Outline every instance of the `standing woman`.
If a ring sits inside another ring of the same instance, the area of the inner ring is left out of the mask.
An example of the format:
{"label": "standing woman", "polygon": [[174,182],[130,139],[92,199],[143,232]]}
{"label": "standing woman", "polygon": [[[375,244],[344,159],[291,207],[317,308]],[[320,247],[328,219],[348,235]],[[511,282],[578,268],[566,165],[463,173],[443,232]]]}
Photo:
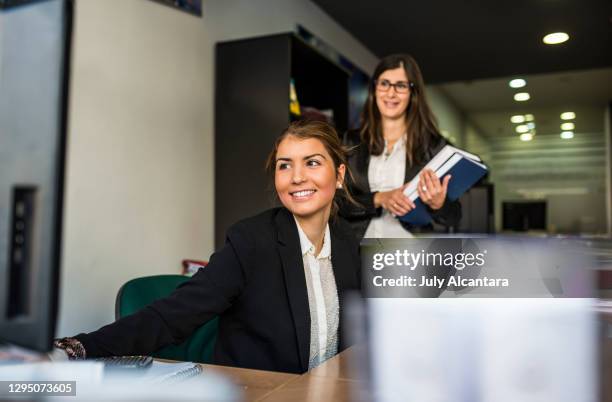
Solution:
{"label": "standing woman", "polygon": [[[347,224],[335,217],[337,189],[343,187],[346,170],[346,156],[336,131],[326,123],[300,121],[290,125],[275,142],[266,166],[274,180],[276,192],[283,206],[237,222],[228,230],[225,245],[211,257],[209,264],[167,297],[157,301],[134,314],[123,318],[94,332],[57,340],[55,344],[73,359],[119,355],[149,354],[167,345],[181,343],[202,325],[214,317],[219,316],[219,331],[213,359],[218,364],[257,369],[302,373],[333,356],[344,347],[339,326],[344,308],[342,292],[360,289],[360,261],[357,242]],[[249,202],[249,195],[245,193],[243,202]]]}
{"label": "standing woman", "polygon": [[412,237],[411,232],[433,231],[433,225],[414,227],[395,218],[404,215],[415,207],[413,202],[403,194],[403,189],[412,180],[419,180],[418,191],[421,199],[429,209],[434,222],[448,227],[457,225],[461,217],[461,208],[458,201],[450,202],[446,197],[449,176],[441,183],[432,170],[427,170],[419,177],[415,177],[433,156],[447,144],[439,132],[433,115],[427,102],[421,72],[415,60],[410,55],[398,54],[384,57],[375,69],[367,100],[362,113],[362,125],[359,130],[349,131],[344,135],[343,144],[354,148],[348,162],[355,178],[347,187],[354,199],[361,205],[357,206],[352,203],[343,203],[339,213],[350,221],[357,236],[373,238],[395,238]]}

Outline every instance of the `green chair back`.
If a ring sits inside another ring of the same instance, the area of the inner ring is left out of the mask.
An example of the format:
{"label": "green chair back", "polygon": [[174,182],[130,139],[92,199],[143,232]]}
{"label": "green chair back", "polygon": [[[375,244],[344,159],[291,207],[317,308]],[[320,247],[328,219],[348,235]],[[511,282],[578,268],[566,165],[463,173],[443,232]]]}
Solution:
{"label": "green chair back", "polygon": [[[120,288],[116,300],[116,309],[115,313],[116,319],[132,314],[156,300],[167,296],[181,284],[189,279],[189,277],[180,275],[157,275],[133,279],[127,282]],[[175,360],[211,363],[218,330],[218,316],[204,324],[182,343],[178,345],[170,345],[159,350],[151,355],[155,357]]]}

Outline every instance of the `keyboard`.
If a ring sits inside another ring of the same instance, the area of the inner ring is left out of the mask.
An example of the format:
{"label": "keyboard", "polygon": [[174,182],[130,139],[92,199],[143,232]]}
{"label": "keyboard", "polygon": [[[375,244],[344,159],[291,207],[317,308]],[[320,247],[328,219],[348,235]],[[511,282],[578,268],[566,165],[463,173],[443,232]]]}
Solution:
{"label": "keyboard", "polygon": [[106,369],[146,369],[150,367],[153,362],[153,358],[150,356],[112,356],[110,357],[98,358],[94,360],[104,363]]}

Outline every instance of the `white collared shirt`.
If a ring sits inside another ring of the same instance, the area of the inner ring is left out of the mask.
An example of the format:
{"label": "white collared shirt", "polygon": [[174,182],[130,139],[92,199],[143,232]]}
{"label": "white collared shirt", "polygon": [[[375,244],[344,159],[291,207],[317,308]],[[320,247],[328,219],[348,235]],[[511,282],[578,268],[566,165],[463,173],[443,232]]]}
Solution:
{"label": "white collared shirt", "polygon": [[[384,152],[380,155],[371,155],[368,170],[368,177],[370,188],[372,192],[378,192],[389,191],[401,187],[404,183],[406,167],[406,134],[400,140],[396,141],[390,153],[387,153],[387,142],[385,139]],[[364,235],[365,238],[408,238],[413,237],[411,233],[404,229],[401,225],[398,219],[393,216],[389,211],[383,209],[381,216],[372,218]]]}
{"label": "white collared shirt", "polygon": [[318,256],[315,256],[315,247],[310,241],[296,220],[299,235],[307,288],[311,321],[310,336],[309,369],[314,368],[324,361],[337,354],[338,346],[339,302],[336,284],[331,261],[331,241],[329,225],[326,226],[322,248]]}

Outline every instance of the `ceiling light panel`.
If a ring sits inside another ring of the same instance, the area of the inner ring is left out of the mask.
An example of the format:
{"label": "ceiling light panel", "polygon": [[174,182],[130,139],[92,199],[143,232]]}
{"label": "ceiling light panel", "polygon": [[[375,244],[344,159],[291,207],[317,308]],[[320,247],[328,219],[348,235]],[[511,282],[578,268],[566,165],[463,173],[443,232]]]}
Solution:
{"label": "ceiling light panel", "polygon": [[566,42],[566,41],[570,39],[568,34],[564,32],[557,32],[553,33],[550,33],[543,37],[543,42],[546,44],[550,45],[554,45]]}
{"label": "ceiling light panel", "polygon": [[517,133],[527,133],[529,131],[529,127],[526,125],[518,125],[515,129]]}
{"label": "ceiling light panel", "polygon": [[519,92],[521,93],[516,93],[514,96],[514,100],[519,102],[526,101],[530,99],[530,97],[529,93],[525,92]]}
{"label": "ceiling light panel", "polygon": [[523,79],[514,79],[509,82],[509,86],[512,88],[521,88],[525,86],[526,85],[526,81]]}
{"label": "ceiling light panel", "polygon": [[571,120],[575,119],[576,116],[574,112],[563,112],[565,113],[561,113],[560,118],[563,120]]}
{"label": "ceiling light panel", "polygon": [[575,127],[574,123],[570,122],[565,122],[567,123],[562,123],[560,127],[561,127],[561,130],[566,131],[574,130],[575,128]]}

